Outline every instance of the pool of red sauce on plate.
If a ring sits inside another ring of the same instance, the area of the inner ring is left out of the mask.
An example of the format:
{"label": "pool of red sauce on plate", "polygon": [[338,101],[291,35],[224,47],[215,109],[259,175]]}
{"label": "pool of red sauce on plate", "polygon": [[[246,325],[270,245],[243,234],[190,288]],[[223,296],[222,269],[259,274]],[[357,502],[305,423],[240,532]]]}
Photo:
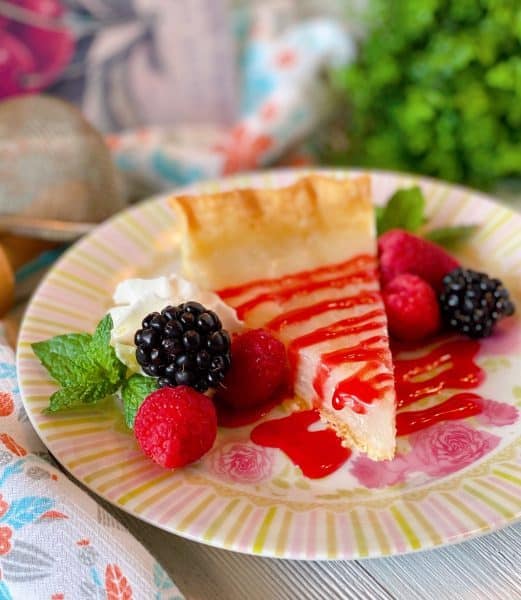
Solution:
{"label": "pool of red sauce on plate", "polygon": [[334,431],[330,429],[310,430],[310,426],[319,421],[319,414],[313,410],[307,410],[293,413],[287,417],[266,421],[255,427],[251,433],[251,439],[254,443],[264,446],[279,448],[288,456],[293,463],[301,468],[303,474],[309,478],[322,478],[337,470],[347,461],[351,454],[350,450],[342,446],[339,439]]}
{"label": "pool of red sauce on plate", "polygon": [[[421,344],[411,345],[397,344],[393,347],[395,388],[398,400],[397,435],[406,435],[431,426],[439,422],[478,415],[482,410],[482,397],[469,392],[457,393],[436,406],[420,410],[400,410],[421,399],[447,389],[466,390],[476,388],[484,381],[485,373],[475,362],[480,346],[478,341],[463,338],[441,338],[424,350]],[[251,440],[259,445],[281,449],[308,478],[321,478],[333,473],[349,459],[351,451],[343,447],[335,433],[329,429],[309,429],[320,420],[318,410],[306,410],[281,418],[264,421],[251,430]],[[323,354],[313,384],[319,398],[331,369],[345,361],[365,363],[354,375],[338,384],[332,400],[333,408],[340,410],[346,406],[358,413],[364,413],[367,407],[392,386],[392,377],[386,372],[367,377],[373,369],[372,361],[389,360],[384,336],[374,335],[353,347]],[[363,271],[374,266],[374,258],[361,256],[342,264],[297,274],[286,280],[261,280],[218,292],[224,300],[239,296],[258,287],[264,291],[246,302],[235,306],[240,318],[263,302],[287,300],[296,294],[304,294],[336,283],[341,288],[348,281],[366,281]],[[347,333],[363,333],[379,328],[383,321],[384,311],[378,307],[360,316],[350,318],[316,330],[292,341],[288,348],[288,358],[291,370],[295,373],[299,352],[304,348]],[[339,308],[375,304],[379,298],[379,293],[365,291],[356,295],[317,302],[311,305],[287,311],[264,326],[276,333],[286,326],[310,319],[321,313]],[[244,412],[218,408],[219,423],[226,427],[239,427],[256,422],[286,398],[287,394],[281,393],[270,403]],[[347,274],[342,272],[351,267],[356,270]],[[410,357],[410,352],[416,352],[416,356]],[[317,275],[326,279],[315,280]]]}
{"label": "pool of red sauce on plate", "polygon": [[[484,381],[485,375],[484,371],[474,362],[480,348],[480,343],[476,340],[457,338],[451,340],[447,340],[432,349],[427,353],[412,359],[399,359],[394,361],[398,403],[400,409],[422,398],[439,392],[445,389],[472,389],[477,387]],[[432,370],[438,370],[437,374],[421,382],[422,375]],[[405,345],[400,348],[407,350]]]}
{"label": "pool of red sauce on plate", "polygon": [[473,393],[466,392],[453,395],[445,401],[439,404],[423,410],[398,412],[396,418],[397,436],[406,435],[423,429],[441,421],[452,420],[456,420],[480,414],[483,410],[482,397]]}

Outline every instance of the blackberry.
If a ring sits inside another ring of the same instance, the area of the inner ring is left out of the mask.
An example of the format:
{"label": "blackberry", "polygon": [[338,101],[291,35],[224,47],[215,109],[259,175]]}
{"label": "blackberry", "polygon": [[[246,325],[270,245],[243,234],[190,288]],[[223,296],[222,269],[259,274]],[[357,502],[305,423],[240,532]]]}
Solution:
{"label": "blackberry", "polygon": [[513,315],[515,307],[509,296],[508,292],[500,280],[491,278],[486,274],[458,267],[444,277],[442,291],[439,299],[443,319],[447,326],[472,338],[480,338],[490,336],[495,325],[502,317]]}
{"label": "blackberry", "polygon": [[229,334],[222,328],[222,324],[217,314],[194,301],[174,306],[167,306],[162,311],[149,314],[142,320],[142,328],[135,333],[136,358],[144,373],[156,378],[161,387],[169,386],[188,385],[201,392],[218,387],[222,381],[231,364],[230,341]]}

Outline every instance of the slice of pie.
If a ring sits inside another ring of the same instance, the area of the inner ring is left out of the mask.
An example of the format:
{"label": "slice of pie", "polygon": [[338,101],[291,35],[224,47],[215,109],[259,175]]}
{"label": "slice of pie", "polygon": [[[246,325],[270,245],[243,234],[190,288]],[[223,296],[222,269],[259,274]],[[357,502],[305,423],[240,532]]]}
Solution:
{"label": "slice of pie", "polygon": [[182,259],[184,275],[204,287],[216,290],[226,302],[234,307],[248,327],[266,327],[285,343],[292,371],[295,394],[312,407],[318,408],[322,419],[334,429],[346,445],[357,448],[376,460],[392,459],[395,448],[395,397],[392,360],[389,347],[385,312],[379,289],[374,219],[369,177],[344,180],[310,175],[288,187],[279,189],[243,189],[207,195],[174,197],[171,202],[178,214],[183,232]]}

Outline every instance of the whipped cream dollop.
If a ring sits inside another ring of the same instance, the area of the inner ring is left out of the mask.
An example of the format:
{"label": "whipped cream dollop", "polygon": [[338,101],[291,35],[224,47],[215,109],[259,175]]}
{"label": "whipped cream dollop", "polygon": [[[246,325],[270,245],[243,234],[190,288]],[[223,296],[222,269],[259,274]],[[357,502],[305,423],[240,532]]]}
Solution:
{"label": "whipped cream dollop", "polygon": [[115,306],[108,311],[113,321],[113,327],[111,335],[111,342],[119,359],[131,370],[137,372],[141,371],[135,357],[135,351],[134,336],[136,331],[141,328],[141,322],[146,315],[155,311],[159,312],[168,305],[175,306],[186,301],[196,301],[202,304],[208,309],[214,311],[220,318],[224,328],[230,333],[242,330],[243,322],[238,319],[236,312],[233,308],[224,303],[218,295],[174,274],[151,279],[128,279],[123,281],[117,286],[113,296]]}

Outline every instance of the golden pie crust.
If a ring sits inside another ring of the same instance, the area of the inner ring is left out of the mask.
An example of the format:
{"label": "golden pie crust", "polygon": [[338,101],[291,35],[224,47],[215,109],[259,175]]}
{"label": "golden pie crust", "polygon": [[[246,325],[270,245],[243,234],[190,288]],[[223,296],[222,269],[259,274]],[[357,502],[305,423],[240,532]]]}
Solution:
{"label": "golden pie crust", "polygon": [[373,208],[370,198],[370,178],[366,176],[350,179],[335,179],[330,177],[312,175],[300,179],[290,186],[276,189],[239,189],[219,193],[194,196],[174,196],[169,200],[178,217],[182,233],[182,262],[184,275],[204,287],[214,289],[235,285],[251,279],[279,277],[283,275],[342,261],[346,255],[368,252],[375,253],[375,241]]}

